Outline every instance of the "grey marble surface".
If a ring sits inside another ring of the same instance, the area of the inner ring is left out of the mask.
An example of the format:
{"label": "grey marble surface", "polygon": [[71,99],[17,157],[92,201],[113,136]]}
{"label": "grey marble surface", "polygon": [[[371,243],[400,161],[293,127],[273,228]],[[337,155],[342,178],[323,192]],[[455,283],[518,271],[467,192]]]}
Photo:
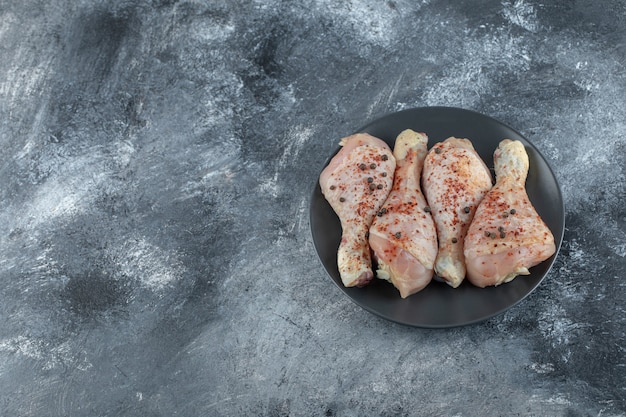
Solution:
{"label": "grey marble surface", "polygon": [[[0,1],[0,416],[206,416],[283,415],[626,416],[625,300],[626,5],[624,1],[365,1],[97,1]],[[357,307],[329,280],[313,248],[308,221],[309,198],[324,161],[336,147],[338,139],[372,119],[401,109],[437,105],[462,107],[490,115],[522,132],[545,155],[561,184],[566,207],[565,241],[556,263],[542,285],[521,304],[481,324],[447,330],[417,329],[388,322]]]}

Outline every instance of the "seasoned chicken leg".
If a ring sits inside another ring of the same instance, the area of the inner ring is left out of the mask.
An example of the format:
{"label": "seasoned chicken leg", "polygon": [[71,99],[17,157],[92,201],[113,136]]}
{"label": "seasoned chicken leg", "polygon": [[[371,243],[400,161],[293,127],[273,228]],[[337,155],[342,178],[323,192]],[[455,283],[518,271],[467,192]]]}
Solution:
{"label": "seasoned chicken leg", "polygon": [[423,289],[432,279],[435,259],[437,252],[437,239],[435,226],[431,215],[424,211],[426,201],[421,191],[420,177],[427,150],[428,137],[422,133],[417,133],[411,130],[405,130],[397,137],[394,149],[394,155],[396,159],[396,167],[392,189],[386,201],[378,213],[370,229],[369,240],[370,246],[378,263],[376,274],[378,278],[389,280],[399,291],[402,299]]}
{"label": "seasoned chicken leg", "polygon": [[492,185],[491,173],[474,148],[469,140],[451,137],[433,146],[426,157],[422,177],[423,189],[436,225],[439,248],[435,264],[435,273],[453,287],[458,287],[464,279],[466,271],[463,249],[464,238],[479,203]]}
{"label": "seasoned chicken leg", "polygon": [[332,159],[329,164],[322,172],[319,180],[321,191],[341,221],[342,237],[338,252],[337,264],[343,284],[347,287],[367,285],[373,277],[368,236],[370,225],[390,192],[396,163],[390,148],[385,142],[368,134],[359,133],[342,139],[339,144],[343,147]]}
{"label": "seasoned chicken leg", "polygon": [[535,210],[526,193],[525,184],[529,166],[528,157],[522,142],[504,139],[494,153],[494,164],[496,179],[496,184],[487,194],[479,206],[465,239],[464,255],[466,259],[468,280],[477,286],[482,287],[504,283],[512,280],[518,275],[529,275],[529,268],[538,264],[553,255],[556,250],[554,236]]}

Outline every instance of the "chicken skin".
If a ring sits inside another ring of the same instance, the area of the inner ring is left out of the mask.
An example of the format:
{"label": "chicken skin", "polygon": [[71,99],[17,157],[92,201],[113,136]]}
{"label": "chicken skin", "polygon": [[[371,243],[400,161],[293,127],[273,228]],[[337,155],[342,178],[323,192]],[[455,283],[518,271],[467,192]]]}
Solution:
{"label": "chicken skin", "polygon": [[454,288],[458,287],[464,279],[466,272],[463,243],[467,231],[478,205],[492,185],[491,173],[474,148],[469,140],[451,137],[433,146],[425,159],[422,177],[423,190],[436,226],[439,247],[434,268],[436,274]]}
{"label": "chicken skin", "polygon": [[370,282],[374,276],[368,239],[369,229],[375,216],[387,198],[392,186],[396,162],[391,150],[385,142],[368,134],[358,133],[340,140],[341,149],[332,159],[320,175],[319,182],[323,194],[339,218],[342,229],[342,236],[338,251],[337,262],[342,282],[346,287],[363,286]]}
{"label": "chicken skin", "polygon": [[426,205],[426,201],[421,191],[420,178],[423,165],[427,152],[428,137],[424,134],[407,129],[397,137],[393,152],[396,160],[396,167],[392,190],[370,228],[369,243],[378,264],[376,274],[378,278],[388,280],[399,290],[401,297],[405,298],[423,289],[432,279],[435,259],[437,252],[437,239],[435,226],[431,215],[423,210]]}
{"label": "chicken skin", "polygon": [[554,254],[556,250],[554,236],[535,210],[526,193],[525,184],[529,166],[528,156],[522,142],[504,139],[494,153],[494,164],[496,179],[496,184],[487,194],[479,206],[465,239],[464,251],[467,268],[467,277],[470,282],[479,287],[491,286],[511,281],[518,275],[529,275],[529,268],[542,262]]}

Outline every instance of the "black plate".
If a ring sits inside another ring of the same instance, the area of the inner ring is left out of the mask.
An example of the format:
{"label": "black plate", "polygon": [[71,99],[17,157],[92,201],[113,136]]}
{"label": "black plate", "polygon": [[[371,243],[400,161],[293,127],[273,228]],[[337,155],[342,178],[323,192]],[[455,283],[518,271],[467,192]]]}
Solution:
{"label": "black plate", "polygon": [[[335,284],[358,305],[370,312],[395,322],[418,327],[437,328],[453,327],[480,322],[503,312],[520,302],[536,288],[547,274],[553,264],[561,245],[564,229],[564,207],[561,192],[554,174],[544,158],[534,146],[518,132],[493,118],[468,110],[445,107],[425,107],[406,110],[388,115],[369,123],[356,131],[369,133],[387,142],[393,148],[396,136],[406,128],[426,133],[429,138],[429,147],[451,136],[469,138],[489,168],[493,168],[493,153],[500,141],[506,138],[521,141],[525,146],[529,157],[530,165],[526,186],[529,197],[537,211],[554,235],[557,251],[551,258],[530,269],[531,275],[518,277],[510,283],[482,289],[465,282],[455,289],[443,283],[434,280],[422,291],[403,299],[392,284],[375,278],[370,285],[363,288],[347,288],[342,285],[337,265],[337,252],[341,236],[341,226],[338,218],[322,194],[317,180],[312,196],[310,208],[310,226],[315,247],[322,263]],[[325,163],[325,167],[334,155],[331,155]],[[331,139],[339,142],[339,137]]]}

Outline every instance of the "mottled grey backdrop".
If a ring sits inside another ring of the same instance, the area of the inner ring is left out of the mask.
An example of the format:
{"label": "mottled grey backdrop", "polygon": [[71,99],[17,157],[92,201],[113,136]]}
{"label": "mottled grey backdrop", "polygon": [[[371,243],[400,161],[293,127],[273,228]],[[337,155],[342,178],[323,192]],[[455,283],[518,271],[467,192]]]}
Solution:
{"label": "mottled grey backdrop", "polygon": [[[624,273],[626,268],[626,3],[622,1],[449,0],[175,1],[136,1],[0,0],[0,416],[219,416],[274,415],[620,416],[626,415],[626,330]],[[561,184],[567,210],[565,240],[559,258],[546,280],[527,300],[502,315],[478,325],[442,331],[416,329],[390,323],[358,308],[331,282],[315,254],[308,225],[308,202],[319,171],[340,138],[377,116],[402,109],[433,105],[455,106],[479,111],[509,124],[530,139],[548,159]]]}

